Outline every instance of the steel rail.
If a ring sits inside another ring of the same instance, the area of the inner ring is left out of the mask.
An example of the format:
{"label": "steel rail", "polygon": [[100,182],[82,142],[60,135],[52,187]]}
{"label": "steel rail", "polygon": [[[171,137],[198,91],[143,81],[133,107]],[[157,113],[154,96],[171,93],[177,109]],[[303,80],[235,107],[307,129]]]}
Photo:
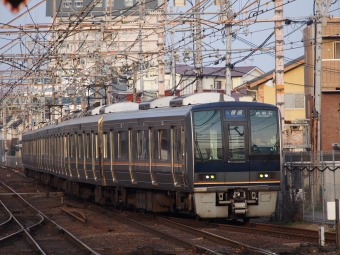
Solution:
{"label": "steel rail", "polygon": [[2,205],[9,215],[9,218],[5,221],[0,224],[0,226],[4,226],[5,225],[11,221],[12,221],[13,217],[13,215],[3,203],[0,199],[0,204]]}
{"label": "steel rail", "polygon": [[[48,221],[61,232],[65,234],[68,238],[80,247],[86,249],[90,254],[97,255],[101,255],[92,249],[79,239],[70,232],[64,228],[48,217],[43,213],[28,202],[10,187],[4,183],[0,181],[0,185],[1,184],[6,187],[14,193],[24,202],[34,210],[39,213],[40,216],[44,217],[44,219]],[[25,234],[29,235],[28,231],[26,230],[30,228],[25,229],[19,222],[18,222],[22,227]],[[35,240],[33,239],[32,241],[34,245],[35,244]],[[41,250],[42,254],[46,254],[42,251]],[[14,216],[12,217],[16,220]]]}
{"label": "steel rail", "polygon": [[[31,235],[19,221],[10,211],[5,205],[2,201],[0,201],[2,206],[6,209],[6,211],[10,213],[12,215],[12,219],[19,225],[21,229],[16,233],[12,234],[9,235],[4,238],[1,239],[1,241],[8,240],[8,238],[13,237],[19,233],[21,233],[23,232],[26,239],[33,247],[35,250],[41,254],[46,255],[46,254],[40,246],[34,239]],[[39,225],[41,222],[40,220]]]}
{"label": "steel rail", "polygon": [[170,234],[168,234],[150,227],[146,225],[116,213],[106,209],[91,204],[92,208],[96,208],[97,210],[106,212],[111,214],[119,218],[123,223],[131,225],[143,231],[146,231],[154,235],[156,234],[157,235],[165,239],[175,243],[189,249],[193,249],[197,252],[207,254],[223,255],[220,253],[212,250],[198,245],[193,244],[189,242],[176,237]]}
{"label": "steel rail", "polygon": [[202,236],[211,240],[215,241],[243,250],[248,250],[252,252],[256,252],[257,254],[272,255],[277,254],[275,253],[270,251],[255,247],[250,246],[243,243],[239,242],[214,234],[208,232],[203,230],[199,230],[180,223],[167,219],[163,217],[157,217],[156,220],[162,221],[163,224],[166,224],[172,226],[176,226],[176,227],[188,232],[193,233],[193,234]]}
{"label": "steel rail", "polygon": [[[308,242],[314,243],[318,243],[318,236],[312,235],[307,233],[307,232],[304,234],[294,233],[294,231],[283,231],[274,227],[272,229],[268,229],[252,227],[237,226],[224,224],[209,223],[203,222],[199,222],[192,220],[186,220],[175,218],[171,218],[171,220],[178,222],[180,222],[185,225],[193,225],[198,226],[203,228],[212,227],[218,228],[222,230],[232,231],[237,232],[252,234],[258,234],[260,233],[265,235],[276,236],[281,238],[290,239],[295,239],[302,240]],[[332,239],[327,239],[326,237],[326,242],[333,243]]]}
{"label": "steel rail", "polygon": [[[251,227],[258,229],[274,230],[291,234],[303,235],[308,236],[312,236],[316,238],[319,238],[319,231],[308,229],[299,228],[283,226],[259,223],[251,223],[250,226]],[[326,243],[335,243],[336,241],[336,233],[326,232],[325,233],[325,238]],[[318,241],[318,239],[315,240]]]}

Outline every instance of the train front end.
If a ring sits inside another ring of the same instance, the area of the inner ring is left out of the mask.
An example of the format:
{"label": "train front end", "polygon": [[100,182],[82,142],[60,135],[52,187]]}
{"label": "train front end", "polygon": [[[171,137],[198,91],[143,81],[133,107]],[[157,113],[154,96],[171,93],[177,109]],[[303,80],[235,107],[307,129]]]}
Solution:
{"label": "train front end", "polygon": [[281,188],[281,138],[280,115],[278,108],[272,105],[252,102],[222,102],[203,106],[194,106],[192,112],[192,128],[193,154],[193,180],[195,213],[202,218],[219,218],[242,219],[265,216],[271,216],[275,211],[278,192]]}

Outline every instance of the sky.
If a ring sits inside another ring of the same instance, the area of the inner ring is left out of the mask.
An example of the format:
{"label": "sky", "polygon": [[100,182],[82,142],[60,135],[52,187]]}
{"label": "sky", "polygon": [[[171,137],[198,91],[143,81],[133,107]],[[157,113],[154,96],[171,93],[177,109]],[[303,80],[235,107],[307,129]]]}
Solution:
{"label": "sky", "polygon": [[[303,49],[301,40],[303,35],[303,29],[307,26],[303,25],[299,30],[298,28],[303,24],[291,22],[292,25],[284,26],[285,44],[285,63],[293,60],[303,55]],[[273,32],[274,22],[263,23],[258,22],[249,26],[248,28],[235,26],[233,29],[238,29],[237,36],[255,45],[260,45]],[[283,0],[284,4],[284,18],[300,21],[304,18],[309,17],[313,15],[313,10],[314,0]],[[269,71],[275,68],[275,58],[263,52],[255,52],[252,56],[237,64],[237,66],[256,66],[265,72]],[[11,24],[16,25],[37,23],[35,24],[46,23],[50,23],[51,19],[45,16],[45,3],[42,3],[41,5]],[[24,7],[19,13],[15,14],[10,13],[9,9],[0,2],[0,23],[5,24],[27,9]],[[226,49],[222,40],[217,40],[211,35],[206,38],[204,48],[209,49]],[[334,0],[330,9],[331,15],[340,16],[340,1]],[[233,2],[233,11],[237,11],[243,6],[253,1],[247,0],[230,1]],[[232,49],[249,49],[250,46],[235,39],[232,43]],[[274,7],[273,1],[266,1],[260,0],[261,7],[260,10],[265,10]],[[232,55],[232,62],[240,59],[250,53],[239,52]],[[0,47],[7,43],[11,39],[3,34],[0,37]],[[258,16],[259,19],[265,19],[273,16],[273,11],[269,11]],[[174,12],[185,11],[185,8],[191,7],[190,2],[192,2],[187,0],[187,7],[174,7]],[[41,1],[38,0],[31,0],[28,4],[28,9]],[[203,62],[203,66],[213,66],[210,58]],[[176,39],[179,39],[190,34],[176,33]],[[273,47],[274,35],[268,42],[268,47]],[[210,6],[206,11],[216,11],[218,7]],[[245,18],[247,14],[243,14],[238,18]],[[263,3],[270,2],[266,8]],[[171,6],[173,1],[168,2]],[[209,33],[208,29],[205,33]],[[220,32],[220,37],[223,35]],[[169,37],[166,41],[169,42]],[[290,35],[286,34],[293,33]],[[0,49],[0,54],[2,53]]]}

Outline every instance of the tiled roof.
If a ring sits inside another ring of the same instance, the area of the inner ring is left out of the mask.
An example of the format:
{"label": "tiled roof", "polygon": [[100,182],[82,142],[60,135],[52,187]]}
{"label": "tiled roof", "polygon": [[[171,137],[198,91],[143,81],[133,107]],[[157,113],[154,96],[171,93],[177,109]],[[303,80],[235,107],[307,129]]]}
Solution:
{"label": "tiled roof", "polygon": [[[262,83],[266,82],[271,79],[273,79],[273,74],[275,71],[275,69],[261,75],[249,81],[248,80],[248,84],[252,87],[256,86]],[[305,56],[303,55],[285,64],[284,65],[284,72],[286,72],[293,68],[294,68],[303,64],[304,64],[305,59]]]}
{"label": "tiled roof", "polygon": [[[203,75],[206,76],[210,75],[213,76],[225,77],[225,67],[203,67]],[[231,72],[231,77],[241,77],[248,73],[255,68],[257,67],[255,66],[242,66],[240,67],[234,67]],[[192,70],[196,69],[192,66],[180,64],[181,65],[176,65],[176,73],[181,75],[194,76],[197,74]]]}

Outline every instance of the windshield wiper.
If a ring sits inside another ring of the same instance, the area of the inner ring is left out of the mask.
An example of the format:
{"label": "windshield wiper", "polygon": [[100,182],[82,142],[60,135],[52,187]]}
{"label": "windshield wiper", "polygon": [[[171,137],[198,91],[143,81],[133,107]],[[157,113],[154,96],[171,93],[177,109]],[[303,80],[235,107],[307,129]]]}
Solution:
{"label": "windshield wiper", "polygon": [[197,140],[195,140],[195,142],[196,148],[200,157],[202,165],[204,163],[203,156],[201,151]]}
{"label": "windshield wiper", "polygon": [[272,149],[265,160],[263,161],[266,163],[271,155],[272,155],[274,151],[277,151],[277,148],[279,144],[277,141],[274,146],[273,145]]}

